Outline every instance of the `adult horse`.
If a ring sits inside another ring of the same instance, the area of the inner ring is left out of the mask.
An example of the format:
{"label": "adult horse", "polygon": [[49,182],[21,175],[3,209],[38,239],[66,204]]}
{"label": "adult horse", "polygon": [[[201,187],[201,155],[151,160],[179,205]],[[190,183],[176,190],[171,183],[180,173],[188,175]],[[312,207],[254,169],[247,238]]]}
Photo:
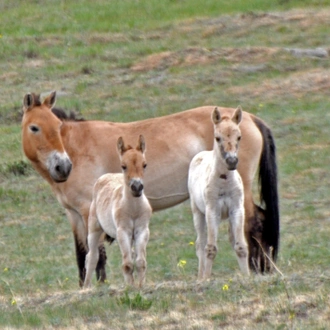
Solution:
{"label": "adult horse", "polygon": [[[154,211],[165,209],[187,200],[189,196],[187,187],[188,169],[191,159],[200,151],[212,149],[214,136],[210,117],[215,106],[204,106],[161,117],[128,123],[119,123],[99,121],[84,121],[60,120],[51,110],[56,102],[56,92],[53,92],[42,101],[38,95],[31,93],[25,95],[23,102],[22,135],[23,151],[34,167],[50,185],[58,200],[65,209],[74,235],[80,283],[83,284],[85,273],[85,259],[87,251],[87,222],[92,196],[92,189],[95,182],[101,175],[111,172],[120,172],[121,168],[116,149],[116,140],[122,135],[129,144],[134,143],[136,136],[143,134],[148,143],[146,156],[149,160],[147,177],[145,183],[145,192]],[[279,215],[277,181],[277,170],[275,144],[271,130],[260,118],[243,111],[243,118],[240,125],[242,136],[239,153],[238,169],[244,184],[245,232],[249,248],[249,262],[250,268],[260,272],[268,271],[270,267],[266,253],[271,259],[276,260],[279,243]],[[99,261],[96,269],[98,278],[102,281],[106,278],[105,269],[106,257],[104,248],[101,243]],[[252,192],[253,180],[259,167],[260,206],[255,205]],[[235,109],[219,107],[221,114],[231,116]]]}

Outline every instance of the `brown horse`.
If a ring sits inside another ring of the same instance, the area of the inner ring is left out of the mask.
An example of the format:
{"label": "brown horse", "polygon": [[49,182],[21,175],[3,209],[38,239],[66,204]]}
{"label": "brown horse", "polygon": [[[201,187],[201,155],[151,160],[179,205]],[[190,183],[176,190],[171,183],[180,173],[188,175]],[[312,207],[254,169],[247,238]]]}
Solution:
{"label": "brown horse", "polygon": [[[34,167],[50,185],[59,202],[64,206],[74,234],[80,283],[83,284],[85,273],[85,259],[87,251],[87,224],[89,209],[92,199],[92,188],[97,179],[105,173],[121,172],[120,162],[117,156],[116,145],[117,138],[124,135],[128,144],[132,144],[137,135],[143,134],[148,143],[146,157],[150,160],[148,166],[148,176],[145,181],[145,192],[154,211],[164,209],[185,201],[189,197],[187,183],[189,163],[198,152],[213,149],[213,128],[210,116],[215,106],[205,106],[161,117],[128,123],[120,123],[97,121],[72,121],[60,120],[51,110],[55,105],[56,93],[53,92],[41,102],[39,96],[32,93],[25,95],[23,103],[22,136],[23,150]],[[262,120],[244,111],[240,127],[243,138],[240,145],[238,170],[242,178],[244,187],[245,229],[246,237],[249,248],[249,260],[250,268],[261,272],[270,270],[265,253],[276,261],[279,243],[279,216],[275,143],[271,131]],[[102,281],[106,278],[105,269],[106,256],[104,248],[101,244],[99,261],[96,269],[98,278]],[[260,199],[261,206],[255,206],[252,193],[253,180],[259,167]],[[218,107],[222,115],[232,116],[235,109]]]}

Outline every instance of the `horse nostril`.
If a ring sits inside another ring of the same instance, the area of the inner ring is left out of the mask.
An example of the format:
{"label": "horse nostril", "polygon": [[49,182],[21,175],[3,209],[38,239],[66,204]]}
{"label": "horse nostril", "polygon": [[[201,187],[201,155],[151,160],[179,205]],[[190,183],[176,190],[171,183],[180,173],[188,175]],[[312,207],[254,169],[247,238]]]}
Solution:
{"label": "horse nostril", "polygon": [[72,169],[72,164],[70,161],[70,163],[62,165],[60,164],[56,165],[55,168],[56,173],[60,174],[61,175],[69,175]]}
{"label": "horse nostril", "polygon": [[55,171],[59,173],[61,172],[61,167],[62,166],[58,165],[56,166],[55,167]]}
{"label": "horse nostril", "polygon": [[143,187],[143,185],[141,184],[133,184],[132,186],[132,190],[137,192],[142,191]]}

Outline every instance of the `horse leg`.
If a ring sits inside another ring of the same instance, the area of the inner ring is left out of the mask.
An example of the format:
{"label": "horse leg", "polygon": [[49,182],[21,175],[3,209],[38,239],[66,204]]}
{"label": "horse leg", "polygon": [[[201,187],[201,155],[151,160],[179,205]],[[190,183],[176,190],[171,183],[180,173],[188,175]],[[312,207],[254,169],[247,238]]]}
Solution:
{"label": "horse leg", "polygon": [[254,247],[254,257],[253,259],[256,271],[258,271],[262,273],[267,272],[271,272],[273,268],[271,260],[275,261],[276,258],[274,248],[270,243],[267,237],[268,232],[266,226],[266,211],[259,206],[255,205],[255,213],[254,226],[251,230],[251,235],[253,238],[253,243],[250,245]]}
{"label": "horse leg", "polygon": [[244,225],[244,211],[243,207],[230,211],[229,217],[231,236],[231,242],[235,252],[241,271],[245,274],[249,275],[248,251],[247,243],[245,238]]}
{"label": "horse leg", "polygon": [[202,280],[204,275],[205,263],[206,256],[205,253],[205,249],[207,241],[206,223],[205,219],[205,215],[201,212],[199,210],[195,204],[194,204],[192,198],[191,200],[191,207],[193,215],[194,226],[196,231],[197,237],[195,245],[196,247],[196,253],[198,260],[199,265],[198,266],[198,280]]}
{"label": "horse leg", "polygon": [[249,263],[250,269],[258,273],[259,272],[263,273],[271,271],[271,266],[269,261],[265,254],[265,253],[269,253],[269,247],[264,240],[263,237],[265,218],[265,211],[252,202],[250,203],[253,207],[253,214],[252,212],[246,217],[245,230],[246,238],[248,243],[249,251]]}
{"label": "horse leg", "polygon": [[85,275],[85,260],[88,249],[87,246],[87,233],[86,229],[85,224],[80,214],[74,210],[70,209],[70,210],[66,209],[66,213],[71,225],[74,237],[75,244],[76,258],[78,267],[79,277],[79,286],[82,287],[84,281]]}
{"label": "horse leg", "polygon": [[[205,263],[204,274],[203,278],[206,279],[210,277],[211,275],[213,263],[214,260],[218,251],[217,245],[218,229],[218,220],[217,222],[218,217],[215,211],[216,210],[211,210],[210,208],[206,207],[206,211],[207,235],[207,243],[205,247],[205,251],[206,257]],[[221,212],[218,213],[221,214]]]}
{"label": "horse leg", "polygon": [[133,272],[134,269],[132,257],[132,237],[133,233],[131,229],[124,228],[118,227],[117,230],[117,238],[118,244],[120,248],[122,256],[122,268],[125,280],[125,282],[129,285],[133,285],[134,283]]}
{"label": "horse leg", "polygon": [[101,283],[105,282],[106,278],[106,270],[105,270],[107,258],[106,251],[105,247],[103,243],[104,239],[103,235],[101,235],[101,239],[100,240],[98,250],[99,248],[99,253],[98,262],[96,266],[96,277],[97,281],[101,282]]}
{"label": "horse leg", "polygon": [[135,230],[134,234],[135,242],[136,262],[135,262],[137,273],[138,281],[138,285],[140,289],[143,285],[145,281],[147,265],[146,258],[146,250],[147,244],[149,240],[149,229],[147,226],[146,228]]}

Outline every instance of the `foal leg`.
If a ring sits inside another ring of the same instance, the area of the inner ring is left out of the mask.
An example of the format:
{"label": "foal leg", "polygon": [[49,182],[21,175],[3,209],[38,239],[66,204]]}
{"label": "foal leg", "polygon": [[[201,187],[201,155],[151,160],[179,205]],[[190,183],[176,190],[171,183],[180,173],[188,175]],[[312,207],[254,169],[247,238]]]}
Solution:
{"label": "foal leg", "polygon": [[143,228],[138,228],[134,233],[135,241],[136,263],[135,261],[137,273],[138,283],[140,289],[143,285],[145,281],[147,265],[146,256],[146,250],[147,244],[149,240],[149,229],[150,228],[147,227]]}
{"label": "foal leg", "polygon": [[118,244],[120,248],[122,256],[122,268],[124,276],[125,282],[129,285],[133,285],[134,283],[133,272],[134,269],[132,257],[132,236],[133,234],[132,229],[118,227],[117,230],[117,238]]}
{"label": "foal leg", "polygon": [[217,246],[218,228],[219,223],[218,222],[218,216],[214,210],[206,207],[207,236],[207,244],[205,248],[206,258],[205,264],[204,279],[210,278],[212,270],[213,262],[216,256],[218,250]]}
{"label": "foal leg", "polygon": [[99,248],[98,250],[99,239],[102,234],[102,230],[97,230],[99,231],[92,232],[88,234],[88,241],[89,251],[86,257],[86,274],[84,284],[84,288],[90,287],[91,285],[91,278],[94,270],[95,270],[99,257]]}
{"label": "foal leg", "polygon": [[99,241],[103,231],[98,222],[94,205],[94,203],[92,203],[91,209],[88,220],[89,224],[88,231],[88,235],[87,239],[88,243],[89,251],[86,257],[86,274],[84,283],[84,287],[86,288],[91,286],[91,280],[92,274],[95,269],[98,262],[99,256]]}
{"label": "foal leg", "polygon": [[233,248],[234,248],[239,265],[240,268],[243,273],[249,275],[248,252],[248,248],[244,232],[244,211],[243,206],[242,208],[231,211],[229,217],[231,233],[231,239]]}
{"label": "foal leg", "polygon": [[199,210],[195,204],[191,200],[191,208],[193,213],[193,217],[194,225],[196,231],[197,237],[195,244],[196,248],[196,253],[198,260],[198,280],[202,280],[204,275],[205,264],[206,254],[205,249],[207,241],[206,223],[205,219],[205,215],[201,212]]}

